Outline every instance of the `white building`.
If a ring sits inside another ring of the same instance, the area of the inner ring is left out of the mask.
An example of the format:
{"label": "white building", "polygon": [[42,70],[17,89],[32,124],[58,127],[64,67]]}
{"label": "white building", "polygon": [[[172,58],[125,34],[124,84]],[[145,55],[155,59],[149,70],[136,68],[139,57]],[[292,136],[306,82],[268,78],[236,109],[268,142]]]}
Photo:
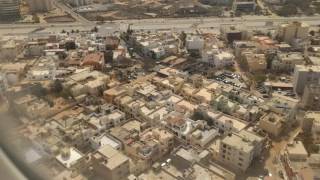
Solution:
{"label": "white building", "polygon": [[64,147],[66,148],[62,148],[60,154],[56,156],[56,160],[68,169],[73,167],[80,163],[81,159],[84,157],[82,153],[75,148],[70,148]]}
{"label": "white building", "polygon": [[220,68],[232,65],[234,63],[233,59],[234,61],[234,57],[231,53],[225,52],[221,52],[217,54],[214,57],[214,63],[215,67]]}
{"label": "white building", "polygon": [[209,111],[205,111],[201,110],[202,113],[211,120],[214,126],[224,133],[239,132],[244,129],[247,125],[248,124],[232,116],[229,116],[219,112]]}
{"label": "white building", "polygon": [[28,42],[28,43],[25,47],[24,52],[25,56],[40,56],[44,54],[45,47],[46,49],[45,43],[35,42]]}
{"label": "white building", "polygon": [[204,47],[204,42],[205,44],[203,37],[199,36],[188,36],[186,40],[186,48],[189,50],[202,50]]}
{"label": "white building", "polygon": [[293,87],[295,92],[299,94],[302,94],[306,85],[313,84],[319,84],[320,82],[320,66],[313,66],[297,65],[295,68],[293,78]]}
{"label": "white building", "polygon": [[195,131],[197,128],[202,127],[205,125],[205,122],[201,120],[195,121],[191,119],[183,117],[183,116],[172,113],[172,115],[169,115],[165,121],[162,121],[162,124],[169,129],[178,137],[185,140],[189,139],[189,137],[193,131]]}
{"label": "white building", "polygon": [[125,120],[125,114],[122,112],[118,110],[116,110],[112,111],[108,116],[107,114],[107,119],[112,122],[113,126],[117,126]]}
{"label": "white building", "polygon": [[246,171],[249,166],[254,158],[260,155],[263,145],[264,138],[263,140],[263,138],[256,135],[247,131],[241,131],[241,133],[233,134],[231,136],[227,136],[220,142],[219,155],[219,159],[224,163],[230,165],[239,169],[243,171]]}
{"label": "white building", "polygon": [[43,57],[39,59],[33,67],[28,71],[27,75],[27,79],[29,80],[38,81],[47,80],[51,80],[55,79],[56,75],[56,72],[57,68],[55,62],[55,58],[51,56],[46,56],[48,57]]}
{"label": "white building", "polygon": [[151,57],[155,59],[159,59],[165,56],[166,54],[166,50],[162,47],[159,47],[151,49],[150,54],[151,52]]}
{"label": "white building", "polygon": [[98,148],[103,148],[103,146],[108,145],[109,145],[113,148],[117,150],[121,149],[121,142],[120,142],[114,138],[110,137],[112,136],[108,136],[105,134],[100,135],[94,136],[89,139],[91,147],[96,150],[100,149]]}

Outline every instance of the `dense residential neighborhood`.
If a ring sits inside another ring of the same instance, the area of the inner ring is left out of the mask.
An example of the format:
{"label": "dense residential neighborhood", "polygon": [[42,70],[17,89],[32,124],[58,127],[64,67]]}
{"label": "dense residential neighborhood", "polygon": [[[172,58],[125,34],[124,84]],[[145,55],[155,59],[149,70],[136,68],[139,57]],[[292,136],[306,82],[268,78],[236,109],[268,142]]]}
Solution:
{"label": "dense residential neighborhood", "polygon": [[[320,178],[320,17],[316,14],[320,6],[319,2],[306,1],[311,8],[310,13],[298,0],[291,3],[287,1],[222,0],[182,1],[129,1],[121,0],[107,1],[89,0],[44,1],[30,0],[20,4],[16,1],[0,4],[0,16],[11,16],[15,11],[19,11],[18,20],[24,12],[32,12],[33,19],[40,22],[23,22],[8,24],[0,24],[0,99],[1,147],[16,155],[25,166],[24,171],[36,172],[26,175],[27,179],[48,179],[63,180],[67,179],[144,180],[184,180],[203,179],[207,180],[278,179],[295,180]],[[71,18],[73,22],[43,22],[57,16],[48,15],[59,10],[65,14],[58,17]],[[218,8],[222,8],[217,17],[210,17]],[[1,10],[4,5],[12,7],[9,12]],[[280,17],[300,13],[301,17]],[[297,13],[289,12],[288,7],[293,6]],[[167,16],[173,19],[159,19]],[[17,4],[25,8],[17,9]],[[21,11],[27,7],[28,11]]]}

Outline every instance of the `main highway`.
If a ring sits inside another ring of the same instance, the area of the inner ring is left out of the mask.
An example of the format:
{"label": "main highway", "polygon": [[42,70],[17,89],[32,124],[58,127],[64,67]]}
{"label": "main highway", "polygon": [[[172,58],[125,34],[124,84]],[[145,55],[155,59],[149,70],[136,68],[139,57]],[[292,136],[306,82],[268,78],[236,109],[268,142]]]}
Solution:
{"label": "main highway", "polygon": [[219,17],[205,17],[183,18],[166,18],[144,19],[134,19],[110,21],[107,21],[102,24],[98,25],[96,22],[92,22],[85,20],[78,21],[70,23],[52,23],[30,24],[0,24],[0,35],[9,34],[27,34],[34,31],[36,29],[41,29],[41,31],[49,33],[50,32],[58,32],[64,30],[78,29],[81,30],[89,30],[96,26],[99,28],[100,32],[107,32],[111,33],[124,30],[130,25],[132,29],[137,30],[184,30],[192,28],[195,24],[198,29],[205,28],[218,28],[225,25],[242,25],[246,28],[251,29],[270,29],[274,28],[280,24],[295,21],[300,21],[308,24],[311,26],[320,26],[320,16],[312,16],[290,17],[259,16],[244,16],[242,17],[227,18]]}

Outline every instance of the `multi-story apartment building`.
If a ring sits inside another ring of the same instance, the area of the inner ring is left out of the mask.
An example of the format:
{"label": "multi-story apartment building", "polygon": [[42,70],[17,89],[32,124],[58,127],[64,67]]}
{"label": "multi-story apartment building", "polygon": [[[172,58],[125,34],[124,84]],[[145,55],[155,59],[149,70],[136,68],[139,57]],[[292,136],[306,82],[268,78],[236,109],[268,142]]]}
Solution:
{"label": "multi-story apartment building", "polygon": [[295,65],[302,65],[305,63],[304,58],[304,56],[300,53],[278,53],[275,59],[273,59],[271,67],[272,71],[279,72],[286,72],[290,73],[294,71]]}
{"label": "multi-story apartment building", "polygon": [[219,160],[226,164],[237,168],[245,172],[250,165],[253,159],[258,156],[261,152],[263,146],[264,138],[263,138],[252,133],[247,131],[241,131],[240,133],[236,133],[229,136],[227,136],[220,142],[219,157],[220,155]]}
{"label": "multi-story apartment building", "polygon": [[302,94],[306,85],[313,84],[319,84],[320,76],[320,66],[313,66],[297,65],[295,68],[293,78],[293,83],[294,91],[298,94]]}
{"label": "multi-story apartment building", "polygon": [[117,150],[113,148],[109,145],[106,145],[102,147],[96,153],[92,155],[92,160],[95,173],[104,179],[113,180],[125,180],[130,173],[129,162],[129,158]]}
{"label": "multi-story apartment building", "polygon": [[304,39],[308,37],[309,27],[307,24],[299,22],[294,22],[290,24],[283,24],[279,27],[278,34],[278,38],[283,41],[287,43],[293,43],[291,42],[295,39]]}
{"label": "multi-story apartment building", "polygon": [[303,95],[301,101],[301,106],[306,109],[311,110],[317,111],[320,110],[320,84],[311,84],[305,87]]}
{"label": "multi-story apartment building", "polygon": [[232,9],[235,11],[241,11],[250,12],[255,10],[257,6],[257,5],[255,0],[235,0],[233,3]]}
{"label": "multi-story apartment building", "polygon": [[5,20],[19,17],[20,15],[20,1],[18,0],[0,0],[0,18],[1,20]]}

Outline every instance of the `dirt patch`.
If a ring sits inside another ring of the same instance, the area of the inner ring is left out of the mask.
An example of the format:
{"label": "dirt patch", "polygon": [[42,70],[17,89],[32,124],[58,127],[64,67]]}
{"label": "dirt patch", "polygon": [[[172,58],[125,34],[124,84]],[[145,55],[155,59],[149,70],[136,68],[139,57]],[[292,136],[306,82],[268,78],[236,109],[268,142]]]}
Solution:
{"label": "dirt patch", "polygon": [[69,15],[65,15],[61,16],[57,16],[45,17],[44,20],[49,23],[54,23],[69,22],[75,22],[75,19]]}

